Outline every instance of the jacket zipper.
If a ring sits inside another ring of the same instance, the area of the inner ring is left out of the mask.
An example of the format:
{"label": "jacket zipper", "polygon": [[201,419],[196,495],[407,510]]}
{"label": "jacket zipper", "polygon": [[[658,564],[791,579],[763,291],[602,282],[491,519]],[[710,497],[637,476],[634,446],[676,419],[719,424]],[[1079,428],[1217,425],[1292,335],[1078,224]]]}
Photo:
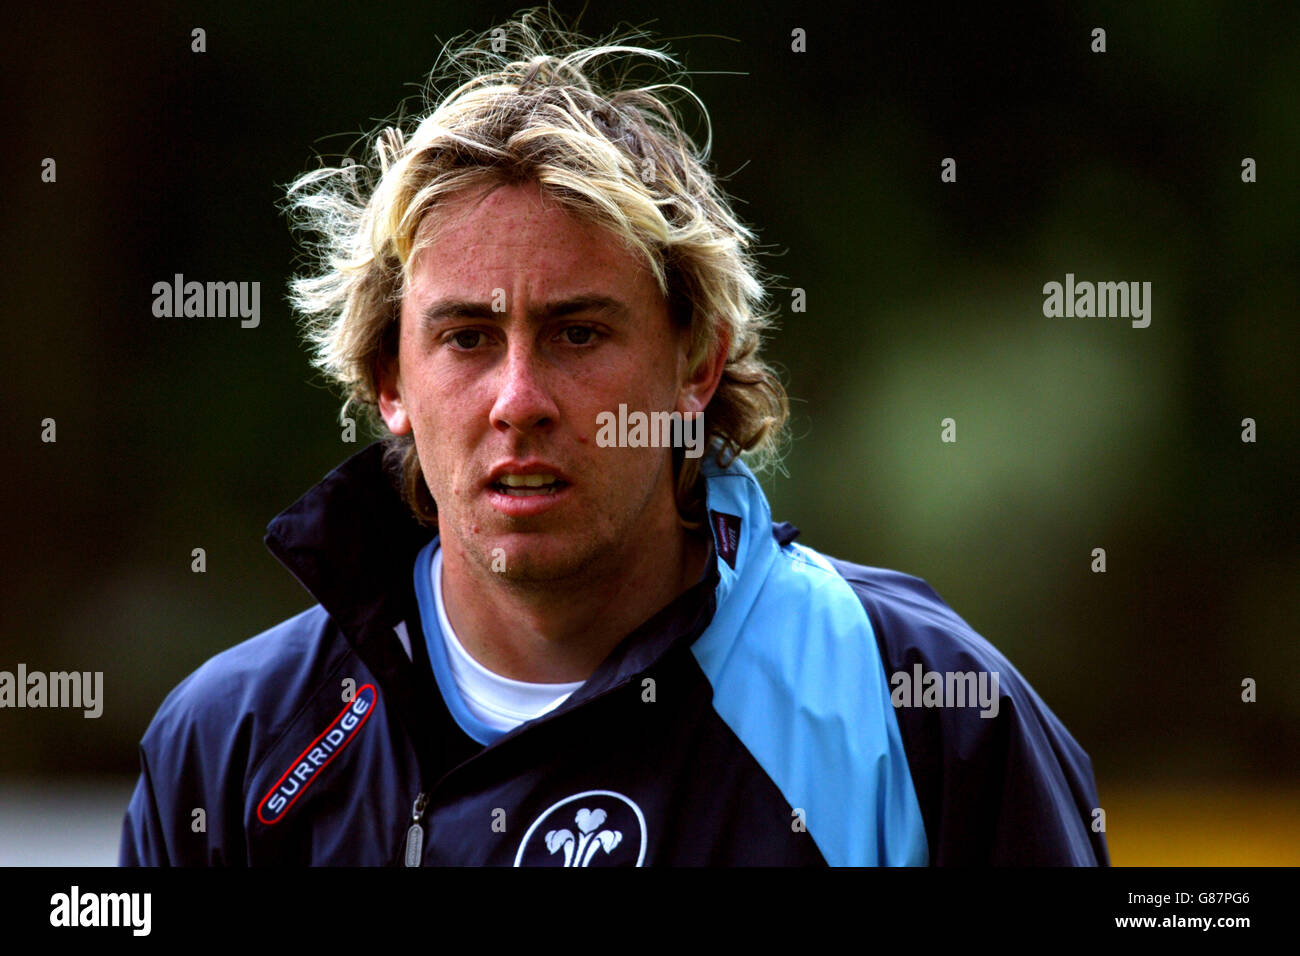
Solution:
{"label": "jacket zipper", "polygon": [[[429,791],[422,791],[415,800],[412,813],[412,822],[406,834],[404,862],[406,867],[421,866],[425,830],[420,822],[427,806]],[[655,667],[659,666],[664,656],[676,646],[676,642],[667,652],[656,659],[650,666],[623,678],[613,685],[587,699],[571,710],[551,711],[530,725],[529,729],[578,711],[630,685]],[[439,778],[432,789],[436,790],[443,782],[461,769],[482,756],[481,751],[444,772]],[[690,640],[694,641],[703,632],[703,628],[693,634]],[[506,738],[502,738],[489,746],[494,748],[504,742]],[[519,728],[505,736],[511,738]],[[716,606],[710,610],[710,619]]]}
{"label": "jacket zipper", "polygon": [[426,792],[421,792],[414,801],[412,813],[412,822],[406,835],[404,861],[406,867],[416,867],[421,866],[424,840],[424,829],[420,822],[427,804],[428,798]]}
{"label": "jacket zipper", "polygon": [[[407,830],[404,846],[404,866],[409,867],[417,867],[422,865],[422,860],[424,841],[424,828],[421,822],[428,803],[429,792],[423,791],[418,794],[413,804],[411,822]],[[611,694],[629,684],[638,674],[620,681],[615,685],[602,691],[584,702],[582,706]],[[445,772],[436,785],[434,789],[462,767],[481,756],[477,754]],[[547,715],[543,720],[549,720],[561,715]]]}

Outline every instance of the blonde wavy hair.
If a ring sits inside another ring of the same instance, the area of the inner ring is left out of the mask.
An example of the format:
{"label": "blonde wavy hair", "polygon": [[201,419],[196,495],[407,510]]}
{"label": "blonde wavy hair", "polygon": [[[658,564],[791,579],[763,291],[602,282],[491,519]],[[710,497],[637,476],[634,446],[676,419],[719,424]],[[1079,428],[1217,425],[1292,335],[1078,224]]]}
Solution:
{"label": "blonde wavy hair", "polygon": [[[706,109],[679,80],[686,74],[670,54],[631,42],[646,36],[639,31],[594,42],[568,29],[548,10],[534,9],[476,37],[448,42],[423,91],[421,114],[409,124],[399,118],[364,141],[369,163],[343,162],[306,173],[289,185],[285,208],[295,229],[318,236],[308,242],[314,273],[293,278],[290,292],[316,365],[347,394],[339,418],[358,405],[379,434],[386,434],[376,413],[379,368],[396,357],[400,304],[418,252],[436,238],[437,219],[421,230],[425,217],[456,196],[484,188],[532,181],[571,214],[609,230],[649,264],[674,320],[689,331],[689,363],[692,371],[716,349],[724,331],[731,341],[722,379],[703,416],[708,452],[723,468],[742,453],[759,469],[777,458],[789,406],[784,387],[760,355],[761,336],[773,324],[762,279],[751,250],[756,236],[736,218],[714,176],[706,169],[712,139]],[[422,474],[412,435],[386,435],[386,462],[400,477],[405,500],[420,523],[436,526],[436,507]],[[674,449],[678,509],[684,523],[694,527],[701,519],[700,458],[689,459]],[[674,101],[684,95],[700,106],[708,136],[700,149],[684,131]],[[644,62],[654,67],[661,82],[633,85],[629,76]],[[436,92],[439,82],[455,86],[442,97]]]}

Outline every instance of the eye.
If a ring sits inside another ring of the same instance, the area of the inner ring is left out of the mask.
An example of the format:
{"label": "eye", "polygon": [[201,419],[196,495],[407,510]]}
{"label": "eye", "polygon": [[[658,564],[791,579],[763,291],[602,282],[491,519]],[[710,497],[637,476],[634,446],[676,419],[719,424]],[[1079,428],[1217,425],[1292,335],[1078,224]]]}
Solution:
{"label": "eye", "polygon": [[478,330],[470,329],[462,329],[451,334],[448,339],[456,348],[463,350],[472,350],[481,344],[484,333]]}
{"label": "eye", "polygon": [[588,326],[572,325],[565,328],[562,333],[570,345],[586,345],[592,342],[596,334],[594,329]]}

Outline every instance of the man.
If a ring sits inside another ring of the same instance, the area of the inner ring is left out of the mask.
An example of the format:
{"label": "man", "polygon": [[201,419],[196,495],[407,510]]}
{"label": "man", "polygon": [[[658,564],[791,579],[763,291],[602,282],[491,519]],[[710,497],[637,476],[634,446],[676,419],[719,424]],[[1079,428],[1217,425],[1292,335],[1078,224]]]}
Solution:
{"label": "man", "polygon": [[598,61],[621,51],[538,30],[532,14],[504,29],[513,54],[493,54],[488,38],[459,57],[467,79],[406,134],[391,129],[376,139],[374,171],[349,165],[304,176],[291,190],[291,208],[325,237],[319,272],[294,283],[320,363],[359,405],[376,410],[392,436],[348,460],[270,524],[266,544],[320,603],[208,662],[169,695],[141,743],[142,773],[123,826],[123,864],[626,865],[1105,864],[1105,840],[1089,826],[1097,800],[1088,757],[1009,663],[915,577],[840,562],[796,543],[792,525],[774,524],[760,486],[738,454],[770,452],[784,427],[786,396],[758,352],[763,291],[742,227],[656,88],[604,89],[595,80]]}

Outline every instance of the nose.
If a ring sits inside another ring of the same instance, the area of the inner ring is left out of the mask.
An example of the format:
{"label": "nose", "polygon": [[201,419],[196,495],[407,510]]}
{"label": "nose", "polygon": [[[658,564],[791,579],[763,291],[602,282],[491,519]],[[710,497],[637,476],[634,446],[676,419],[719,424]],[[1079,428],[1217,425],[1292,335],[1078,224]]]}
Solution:
{"label": "nose", "polygon": [[516,342],[510,344],[500,371],[501,376],[495,402],[489,415],[493,427],[502,431],[530,431],[544,428],[554,423],[558,416],[558,409],[543,379],[542,361],[530,343]]}

